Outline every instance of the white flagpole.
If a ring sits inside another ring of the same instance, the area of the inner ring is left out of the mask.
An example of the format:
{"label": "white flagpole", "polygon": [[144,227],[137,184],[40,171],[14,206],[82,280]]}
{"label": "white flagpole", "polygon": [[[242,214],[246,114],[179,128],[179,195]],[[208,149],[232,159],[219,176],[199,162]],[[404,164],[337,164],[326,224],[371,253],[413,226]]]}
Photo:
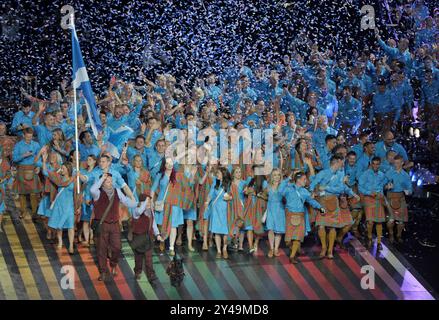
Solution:
{"label": "white flagpole", "polygon": [[[79,174],[80,170],[79,165],[79,150],[78,135],[78,131],[77,110],[77,104],[76,89],[74,81],[73,81],[72,85],[73,89],[74,110],[75,118],[74,116],[75,124],[75,139],[76,157],[76,161],[77,181],[77,192],[79,195],[80,191],[80,181]],[[71,13],[71,20],[72,32],[75,32],[74,17],[73,13],[72,15]],[[73,47],[72,49],[72,58],[73,56]],[[73,70],[73,65],[72,68]]]}

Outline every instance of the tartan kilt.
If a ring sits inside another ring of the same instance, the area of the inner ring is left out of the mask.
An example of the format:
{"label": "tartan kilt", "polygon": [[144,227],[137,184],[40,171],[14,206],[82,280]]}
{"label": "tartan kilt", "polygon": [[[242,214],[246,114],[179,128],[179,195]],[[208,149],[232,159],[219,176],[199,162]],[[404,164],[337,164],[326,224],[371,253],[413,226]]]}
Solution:
{"label": "tartan kilt", "polygon": [[244,224],[245,228],[251,227],[254,233],[259,235],[264,233],[264,228],[261,220],[264,213],[266,209],[266,202],[258,198],[256,199],[254,204],[252,197],[249,197],[246,202],[244,216],[245,216],[244,220]]}
{"label": "tartan kilt", "polygon": [[[297,240],[303,242],[305,234],[305,224],[304,213],[302,212],[290,212],[287,210],[285,210],[286,214],[286,226],[285,241]],[[300,224],[296,226],[294,226],[291,222],[291,217],[294,216],[300,216]]]}
{"label": "tartan kilt", "polygon": [[342,227],[348,226],[353,224],[354,221],[353,221],[351,213],[349,206],[348,199],[344,200],[340,200],[339,204],[340,208],[339,217],[339,225]]}
{"label": "tartan kilt", "polygon": [[365,195],[361,195],[361,200],[363,204],[365,214],[366,218],[366,221],[376,222],[377,223],[381,223],[386,221],[386,219],[385,212],[382,195],[381,197],[373,197]]}
{"label": "tartan kilt", "polygon": [[389,218],[396,221],[403,222],[408,222],[408,210],[406,201],[405,196],[403,192],[388,192],[387,197],[388,195],[389,204],[392,209],[390,213],[389,214]]}
{"label": "tartan kilt", "polygon": [[[340,223],[340,209],[337,195],[336,197],[334,194],[333,196],[318,197],[317,201],[324,207],[326,211],[326,215],[323,215],[319,212],[316,216],[316,226],[322,226],[336,228],[341,228],[342,226]],[[336,204],[335,207],[329,206],[330,201],[332,204]]]}
{"label": "tartan kilt", "polygon": [[[30,165],[19,165],[17,169],[17,177],[13,184],[13,191],[17,194],[24,195],[37,193],[41,193],[43,190],[43,185],[40,180],[39,176],[33,171],[36,166]],[[30,174],[30,172],[31,171],[34,173]]]}

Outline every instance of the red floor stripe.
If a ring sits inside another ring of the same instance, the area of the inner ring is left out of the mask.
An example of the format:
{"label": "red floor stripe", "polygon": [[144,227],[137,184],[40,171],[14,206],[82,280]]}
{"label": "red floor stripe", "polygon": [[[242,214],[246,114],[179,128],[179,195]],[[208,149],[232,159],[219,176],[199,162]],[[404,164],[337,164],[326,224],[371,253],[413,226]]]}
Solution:
{"label": "red floor stripe", "polygon": [[328,279],[324,276],[316,266],[312,260],[305,261],[301,260],[303,265],[309,272],[323,290],[326,293],[330,300],[340,300],[342,299],[338,292],[335,289]]}
{"label": "red floor stripe", "polygon": [[[342,253],[338,255],[357,277],[360,281],[364,275],[365,274],[361,274],[361,269],[360,265],[356,262],[356,260],[351,257],[349,253]],[[376,286],[375,287],[374,289],[369,289],[369,291],[376,299],[381,300],[388,300],[389,298],[385,295],[381,289]]]}
{"label": "red floor stripe", "polygon": [[102,281],[98,281],[99,273],[98,268],[93,259],[90,253],[90,251],[82,247],[78,247],[78,251],[86,269],[90,277],[92,283],[98,295],[99,299],[104,300],[111,300],[112,298],[104,282]]}
{"label": "red floor stripe", "polygon": [[320,300],[320,298],[317,294],[312,288],[306,280],[297,269],[294,265],[291,264],[288,258],[283,250],[279,250],[279,251],[281,255],[277,258],[282,264],[282,265],[291,277],[292,280],[296,282],[297,285],[302,291],[307,298],[311,300]]}
{"label": "red floor stripe", "polygon": [[348,292],[352,299],[357,300],[364,300],[365,298],[356,286],[354,286],[350,280],[340,268],[336,265],[334,261],[331,261],[326,259],[322,261],[324,262],[323,263],[328,269],[342,285]]}
{"label": "red floor stripe", "polygon": [[[128,284],[127,285],[127,280],[124,275],[118,264],[117,269],[118,274],[114,279],[114,281],[122,296],[123,301],[124,300],[135,300],[134,294],[132,292]],[[134,274],[133,277],[134,279]]]}
{"label": "red floor stripe", "polygon": [[282,278],[277,271],[274,266],[267,263],[267,260],[263,252],[259,249],[259,251],[257,255],[257,257],[262,267],[273,281],[278,289],[279,289],[283,297],[290,300],[296,300],[297,298],[289,287]]}
{"label": "red floor stripe", "polygon": [[[77,300],[88,300],[88,297],[85,290],[82,285],[79,274],[77,273],[76,268],[72,268],[74,269],[74,276],[75,288],[73,291],[74,295]],[[65,249],[61,251],[60,250],[56,250],[60,263],[64,266],[67,265],[75,267],[74,266],[73,262],[71,259],[67,251]]]}

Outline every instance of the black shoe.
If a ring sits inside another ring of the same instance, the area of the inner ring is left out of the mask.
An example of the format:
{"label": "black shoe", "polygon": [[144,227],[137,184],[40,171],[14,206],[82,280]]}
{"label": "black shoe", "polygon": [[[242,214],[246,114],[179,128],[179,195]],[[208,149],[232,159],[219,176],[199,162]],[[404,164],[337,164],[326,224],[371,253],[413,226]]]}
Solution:
{"label": "black shoe", "polygon": [[32,219],[33,223],[38,223],[40,220],[38,216],[32,216]]}
{"label": "black shoe", "polygon": [[377,249],[378,251],[382,251],[383,249],[382,244],[380,243],[377,244]]}

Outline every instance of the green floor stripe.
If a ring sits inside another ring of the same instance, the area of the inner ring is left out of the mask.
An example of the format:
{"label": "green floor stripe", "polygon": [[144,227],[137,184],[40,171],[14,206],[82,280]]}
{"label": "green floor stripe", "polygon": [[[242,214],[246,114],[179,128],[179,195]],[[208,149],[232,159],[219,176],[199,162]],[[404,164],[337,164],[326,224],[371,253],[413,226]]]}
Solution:
{"label": "green floor stripe", "polygon": [[202,294],[192,277],[184,262],[183,263],[183,264],[185,275],[183,282],[188,290],[192,296],[193,300],[204,300],[205,298]]}
{"label": "green floor stripe", "polygon": [[247,261],[243,263],[238,264],[242,270],[252,283],[260,294],[263,299],[274,299],[273,295],[268,291],[266,286],[264,286],[264,285],[259,277],[253,269],[254,267],[253,265],[249,265]]}
{"label": "green floor stripe", "polygon": [[211,272],[208,268],[205,261],[204,260],[200,260],[201,258],[199,255],[195,260],[191,259],[193,263],[200,273],[205,281],[210,291],[212,292],[214,299],[221,300],[226,300],[227,298],[218,282],[216,278]]}
{"label": "green floor stripe", "polygon": [[[145,273],[143,271],[140,280],[136,280],[143,293],[148,300],[158,300],[158,298],[154,290],[148,280]],[[123,239],[122,242],[122,252],[125,259],[130,267],[133,274],[134,276],[134,267],[135,263],[134,260],[134,254],[132,250],[127,241],[127,240]]]}
{"label": "green floor stripe", "polygon": [[215,263],[217,263],[220,270],[223,274],[224,276],[239,298],[245,300],[250,300],[250,298],[247,293],[245,289],[241,285],[239,280],[231,269],[230,265],[225,261],[224,260],[220,260]]}
{"label": "green floor stripe", "polygon": [[[161,262],[158,255],[154,253],[153,254],[153,259],[154,269],[169,299],[174,300],[180,300],[182,299],[179,293],[176,288],[171,285],[169,277],[166,273],[166,269],[165,268]],[[163,257],[168,261],[170,260],[164,256]]]}

